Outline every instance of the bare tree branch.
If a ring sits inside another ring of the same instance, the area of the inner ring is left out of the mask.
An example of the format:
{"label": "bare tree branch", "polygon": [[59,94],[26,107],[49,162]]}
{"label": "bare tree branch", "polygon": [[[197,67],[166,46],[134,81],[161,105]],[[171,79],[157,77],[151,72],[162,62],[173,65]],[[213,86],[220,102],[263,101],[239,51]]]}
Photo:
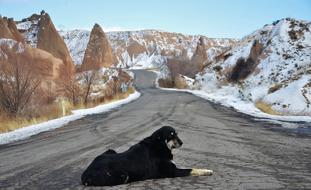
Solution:
{"label": "bare tree branch", "polygon": [[7,56],[0,56],[0,105],[6,112],[12,116],[17,116],[25,107],[29,102],[32,96],[40,84],[41,82],[34,72],[29,61],[30,59],[29,55],[21,53],[16,53],[17,47],[10,48],[2,44],[1,49]]}

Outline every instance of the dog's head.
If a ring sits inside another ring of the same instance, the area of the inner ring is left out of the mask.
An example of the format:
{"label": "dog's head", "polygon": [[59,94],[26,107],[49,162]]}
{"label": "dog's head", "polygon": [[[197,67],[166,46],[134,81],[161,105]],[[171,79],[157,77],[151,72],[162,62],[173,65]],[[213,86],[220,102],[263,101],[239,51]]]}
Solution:
{"label": "dog's head", "polygon": [[169,150],[173,150],[172,149],[181,147],[183,143],[179,137],[178,137],[177,133],[172,127],[168,126],[163,126],[152,134],[152,137],[158,141],[162,142],[161,143],[161,144],[165,144]]}

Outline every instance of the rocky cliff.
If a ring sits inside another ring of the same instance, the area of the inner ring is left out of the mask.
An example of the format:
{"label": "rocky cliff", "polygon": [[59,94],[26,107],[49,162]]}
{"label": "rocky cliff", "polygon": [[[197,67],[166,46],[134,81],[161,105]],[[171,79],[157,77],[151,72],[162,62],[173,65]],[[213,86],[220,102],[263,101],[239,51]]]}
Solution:
{"label": "rocky cliff", "polygon": [[[51,54],[43,50],[37,48],[33,48],[26,44],[21,43],[11,39],[5,39],[1,38],[0,41],[0,54],[1,64],[11,64],[16,63],[17,66],[21,64],[27,64],[25,65],[34,76],[40,79],[42,89],[52,91],[57,91],[59,88],[59,79],[61,74],[61,70],[64,63],[61,59],[55,57]],[[26,70],[22,72],[27,72]]]}
{"label": "rocky cliff", "polygon": [[63,65],[61,77],[65,80],[69,79],[73,76],[74,70],[74,66],[69,52],[65,43],[64,42],[63,38],[59,35],[50,17],[47,13],[42,13],[39,21],[38,24],[37,44],[37,48],[44,50],[50,53],[57,58],[63,60],[64,65]]}
{"label": "rocky cliff", "polygon": [[0,17],[0,38],[12,39],[19,42],[24,42],[24,38],[23,37],[18,31],[15,23],[13,19],[12,18],[8,18],[10,19]]}

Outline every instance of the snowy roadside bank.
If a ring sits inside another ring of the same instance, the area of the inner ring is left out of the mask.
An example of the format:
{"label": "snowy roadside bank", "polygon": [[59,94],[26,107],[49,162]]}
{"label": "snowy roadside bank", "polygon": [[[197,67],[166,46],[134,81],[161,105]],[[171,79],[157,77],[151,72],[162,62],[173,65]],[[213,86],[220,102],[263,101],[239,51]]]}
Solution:
{"label": "snowy roadside bank", "polygon": [[234,108],[236,111],[259,118],[260,119],[269,120],[271,121],[279,124],[278,120],[279,121],[288,122],[311,122],[311,117],[307,116],[287,116],[271,115],[263,112],[256,107],[253,103],[249,102],[245,102],[233,96],[218,96],[216,93],[214,94],[207,93],[203,91],[199,90],[188,90],[174,89],[160,88],[159,86],[160,89],[165,90],[172,90],[176,91],[187,92],[197,96],[208,100],[221,105]]}
{"label": "snowy roadside bank", "polygon": [[101,105],[91,108],[86,109],[72,110],[73,114],[41,123],[18,129],[11,132],[0,134],[0,145],[9,143],[15,141],[24,139],[42,132],[52,130],[61,127],[66,124],[70,122],[81,118],[87,115],[100,113],[107,112],[113,109],[121,106],[139,98],[141,94],[136,91],[132,94],[131,94],[125,99],[120,100],[106,104]]}
{"label": "snowy roadside bank", "polygon": [[[157,82],[156,84],[157,88],[162,89],[160,90],[174,91],[187,92],[202,98],[213,102],[224,106],[233,108],[237,111],[257,118],[263,120],[271,121],[272,122],[278,124],[282,124],[282,126],[290,128],[295,128],[295,126],[288,124],[287,125],[281,122],[311,122],[311,117],[307,116],[285,116],[273,115],[265,113],[260,110],[251,102],[245,102],[238,98],[233,95],[228,94],[224,94],[220,92],[210,93],[208,93],[202,90],[179,89],[173,88],[161,88]],[[160,74],[158,71],[152,71],[157,74],[158,78],[155,80],[158,81]]]}
{"label": "snowy roadside bank", "polygon": [[[249,102],[245,102],[233,96],[220,96],[215,93],[216,94],[213,94],[207,93],[201,90],[176,89],[172,89],[157,87],[162,90],[175,91],[187,92],[202,98],[224,106],[233,108],[237,111],[257,118],[260,119],[271,121],[276,123],[279,124],[279,120],[281,122],[311,122],[311,117],[307,116],[285,116],[271,115],[263,112],[256,107],[253,103]],[[290,125],[286,125],[284,126],[288,126]]]}

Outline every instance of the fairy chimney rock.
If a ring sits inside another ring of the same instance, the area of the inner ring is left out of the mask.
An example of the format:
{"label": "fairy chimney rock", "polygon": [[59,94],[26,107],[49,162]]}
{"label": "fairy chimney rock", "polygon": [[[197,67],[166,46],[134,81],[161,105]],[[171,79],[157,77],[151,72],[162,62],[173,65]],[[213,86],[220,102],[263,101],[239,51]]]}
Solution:
{"label": "fairy chimney rock", "polygon": [[103,67],[109,67],[116,63],[116,59],[112,51],[111,45],[110,44],[104,32],[100,26],[96,23],[93,27],[92,31],[91,32],[89,41],[85,52],[84,57],[82,64],[82,70],[86,70],[99,69]]}
{"label": "fairy chimney rock", "polygon": [[50,17],[47,13],[43,12],[40,17],[39,25],[38,38],[37,47],[50,53],[57,58],[63,60],[64,66],[63,64],[62,73],[62,78],[66,80],[66,79],[70,79],[73,75],[74,71],[74,67],[71,56],[63,39],[59,34],[56,29]]}

